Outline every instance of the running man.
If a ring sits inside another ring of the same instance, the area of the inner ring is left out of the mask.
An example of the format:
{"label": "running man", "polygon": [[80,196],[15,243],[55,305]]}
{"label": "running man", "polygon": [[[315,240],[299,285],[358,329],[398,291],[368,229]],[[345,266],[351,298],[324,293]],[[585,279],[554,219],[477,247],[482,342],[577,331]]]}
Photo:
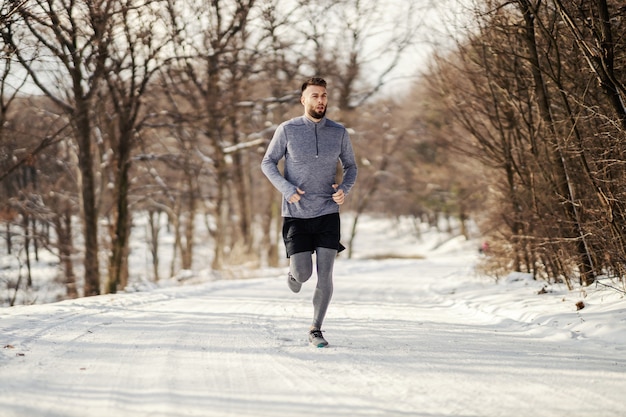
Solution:
{"label": "running man", "polygon": [[[328,345],[322,334],[322,324],[333,293],[333,267],[337,253],[344,249],[340,242],[340,222],[339,209],[356,181],[357,167],[349,135],[344,126],[326,118],[328,99],[325,79],[320,78],[310,78],[301,85],[301,103],[304,108],[304,115],[284,122],[276,130],[262,161],[261,168],[274,187],[282,193],[283,238],[290,264],[287,280],[289,288],[295,293],[299,292],[303,283],[311,277],[313,272],[313,253],[318,279],[313,298],[313,320],[309,333],[309,341],[313,346],[324,347]],[[341,185],[336,183],[338,160],[342,164],[343,172]],[[284,175],[278,168],[278,162],[284,158]]]}

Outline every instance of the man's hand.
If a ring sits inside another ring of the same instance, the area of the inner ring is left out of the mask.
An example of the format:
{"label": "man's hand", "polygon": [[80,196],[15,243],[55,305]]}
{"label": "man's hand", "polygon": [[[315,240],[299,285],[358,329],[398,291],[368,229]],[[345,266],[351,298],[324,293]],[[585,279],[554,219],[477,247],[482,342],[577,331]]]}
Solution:
{"label": "man's hand", "polygon": [[[345,200],[345,195],[343,190],[339,188],[339,190],[335,192],[332,196],[333,201],[339,205],[343,204]],[[336,190],[338,189],[339,185],[337,184],[333,184],[332,187]]]}
{"label": "man's hand", "polygon": [[296,203],[300,201],[301,199],[301,195],[305,194],[306,193],[302,190],[298,188],[296,189],[297,193],[291,196],[288,200],[289,203]]}

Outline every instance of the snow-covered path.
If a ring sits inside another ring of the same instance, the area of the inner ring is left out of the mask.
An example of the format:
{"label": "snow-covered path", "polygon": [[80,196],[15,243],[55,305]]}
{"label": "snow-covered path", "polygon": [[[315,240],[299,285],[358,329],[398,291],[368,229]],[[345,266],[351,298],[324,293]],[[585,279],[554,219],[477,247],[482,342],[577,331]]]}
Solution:
{"label": "snow-covered path", "polygon": [[[324,328],[331,347],[322,350],[307,345],[306,334],[310,319],[313,281],[305,285],[301,294],[290,294],[282,274],[243,280],[219,281],[127,294],[109,295],[45,305],[0,309],[0,414],[5,417],[70,416],[261,416],[276,417],[317,416],[569,416],[623,416],[626,401],[626,346],[622,337],[626,328],[626,302],[619,300],[604,304],[588,300],[588,311],[575,312],[570,293],[550,293],[533,303],[541,283],[516,281],[500,284],[474,276],[471,266],[474,254],[467,250],[432,253],[424,260],[338,260],[335,275],[335,293]],[[609,316],[612,322],[601,324]]]}

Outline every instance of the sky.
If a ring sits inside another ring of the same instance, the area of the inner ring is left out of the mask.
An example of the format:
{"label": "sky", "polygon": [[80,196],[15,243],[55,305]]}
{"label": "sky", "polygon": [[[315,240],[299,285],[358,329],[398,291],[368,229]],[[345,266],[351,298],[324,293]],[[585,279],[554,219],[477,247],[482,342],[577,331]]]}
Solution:
{"label": "sky", "polygon": [[204,271],[192,272],[185,281],[163,280],[160,285],[144,285],[128,292],[45,304],[0,308],[0,407],[2,417],[111,416],[155,417],[168,416],[375,416],[466,417],[512,416],[597,417],[624,416],[626,382],[626,302],[621,292],[601,285],[568,291],[564,286],[535,281],[525,274],[512,274],[497,281],[477,272],[479,239],[469,240],[421,226],[421,239],[416,236],[411,219],[388,220],[368,217],[360,222],[353,259],[338,257],[334,274],[335,292],[323,328],[329,347],[321,349],[309,345],[306,338],[312,315],[313,277],[297,295],[288,291],[285,268],[247,270],[245,279],[216,279]]}

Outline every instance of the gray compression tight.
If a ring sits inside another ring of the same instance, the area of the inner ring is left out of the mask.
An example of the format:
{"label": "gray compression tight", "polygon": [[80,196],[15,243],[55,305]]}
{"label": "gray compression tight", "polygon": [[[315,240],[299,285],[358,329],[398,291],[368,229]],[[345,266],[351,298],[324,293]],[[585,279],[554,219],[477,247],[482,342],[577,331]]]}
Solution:
{"label": "gray compression tight", "polygon": [[[333,271],[334,261],[337,254],[337,250],[319,247],[316,250],[316,266],[318,279],[313,298],[314,313],[313,317],[312,328],[320,329],[333,293]],[[290,256],[290,271],[293,276],[298,282],[303,283],[307,281],[312,275],[313,270],[312,259],[313,252],[308,251],[294,254]]]}

